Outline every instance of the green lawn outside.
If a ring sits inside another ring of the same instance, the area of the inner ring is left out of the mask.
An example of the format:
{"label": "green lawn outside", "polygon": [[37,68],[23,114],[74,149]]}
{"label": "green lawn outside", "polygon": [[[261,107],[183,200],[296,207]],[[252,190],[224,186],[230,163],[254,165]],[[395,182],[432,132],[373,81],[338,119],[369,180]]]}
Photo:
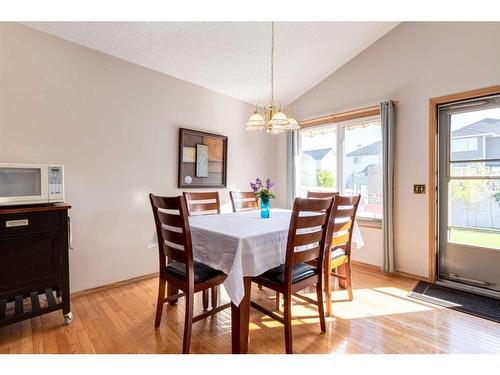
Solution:
{"label": "green lawn outside", "polygon": [[500,232],[488,232],[468,230],[453,228],[452,227],[450,235],[450,242],[469,245],[476,246],[491,248],[500,249]]}

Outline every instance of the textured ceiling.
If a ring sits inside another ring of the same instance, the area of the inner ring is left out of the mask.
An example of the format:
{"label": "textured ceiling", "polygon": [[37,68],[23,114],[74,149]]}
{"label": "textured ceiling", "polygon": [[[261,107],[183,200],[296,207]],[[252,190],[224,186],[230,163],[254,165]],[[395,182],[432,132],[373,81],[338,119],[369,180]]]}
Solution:
{"label": "textured ceiling", "polygon": [[[271,24],[267,22],[30,22],[25,25],[175,77],[251,103],[270,101],[270,66]],[[397,22],[278,22],[276,28],[275,99],[284,104],[292,102],[396,26]]]}

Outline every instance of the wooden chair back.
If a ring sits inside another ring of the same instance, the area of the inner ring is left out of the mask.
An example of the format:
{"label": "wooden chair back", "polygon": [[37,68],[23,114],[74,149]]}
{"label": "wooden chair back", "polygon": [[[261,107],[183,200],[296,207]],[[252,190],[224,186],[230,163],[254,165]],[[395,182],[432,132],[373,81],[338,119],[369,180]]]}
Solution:
{"label": "wooden chair back", "polygon": [[336,195],[332,207],[332,211],[328,228],[328,240],[329,244],[327,243],[328,248],[340,248],[345,251],[346,255],[350,257],[350,253],[352,236],[355,219],[361,196],[360,195],[352,196],[344,196]]}
{"label": "wooden chair back", "polygon": [[187,273],[192,276],[193,262],[191,236],[188,218],[188,209],[184,197],[180,196],[174,197],[162,197],[149,194],[151,204],[155,221],[158,243],[160,262],[160,269],[166,266],[165,257],[168,258],[169,263],[172,261],[177,261],[185,264]]}
{"label": "wooden chair back", "polygon": [[294,204],[289,230],[286,253],[285,268],[285,280],[291,280],[293,265],[295,264],[316,261],[318,266],[318,271],[322,272],[322,268],[328,224],[330,220],[333,198],[329,197],[324,199],[312,199],[296,198]]}
{"label": "wooden chair back", "polygon": [[321,199],[333,197],[339,194],[338,192],[321,192],[311,191],[307,191],[307,198]]}
{"label": "wooden chair back", "polygon": [[203,215],[216,214],[220,214],[220,207],[219,192],[182,192],[187,204],[188,210],[190,216]]}
{"label": "wooden chair back", "polygon": [[237,212],[255,210],[259,209],[257,197],[255,192],[242,192],[230,191],[230,195],[232,204],[233,212]]}

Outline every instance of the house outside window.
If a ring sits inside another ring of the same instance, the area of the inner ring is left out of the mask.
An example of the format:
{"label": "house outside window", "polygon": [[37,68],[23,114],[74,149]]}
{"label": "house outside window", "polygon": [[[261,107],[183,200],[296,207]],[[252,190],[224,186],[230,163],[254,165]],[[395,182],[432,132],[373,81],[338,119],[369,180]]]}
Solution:
{"label": "house outside window", "polygon": [[466,137],[464,138],[458,138],[452,139],[452,143],[451,148],[454,152],[460,152],[477,151],[478,149],[478,138],[480,137]]}
{"label": "house outside window", "polygon": [[358,217],[363,218],[380,220],[383,214],[382,203],[382,149],[380,116],[374,116],[365,118],[318,127],[302,129],[299,133],[299,148],[300,152],[297,176],[301,176],[297,182],[300,196],[305,197],[308,191],[337,191],[347,195],[361,194],[361,199],[358,211]]}

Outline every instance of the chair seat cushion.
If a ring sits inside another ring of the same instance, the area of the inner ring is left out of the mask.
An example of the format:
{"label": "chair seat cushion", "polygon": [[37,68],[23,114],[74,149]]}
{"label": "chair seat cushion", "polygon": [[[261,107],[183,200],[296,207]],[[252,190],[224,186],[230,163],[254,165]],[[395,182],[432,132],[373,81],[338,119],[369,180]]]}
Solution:
{"label": "chair seat cushion", "polygon": [[[317,271],[316,267],[305,263],[293,265],[292,278],[292,283],[295,283],[308,277],[315,275]],[[269,270],[264,273],[260,277],[268,280],[275,283],[282,284],[284,283],[284,277],[285,265],[283,264],[279,266]]]}
{"label": "chair seat cushion", "polygon": [[331,269],[338,267],[346,263],[347,263],[348,258],[346,255],[344,250],[339,248],[337,248],[331,251],[330,264]]}
{"label": "chair seat cushion", "polygon": [[[223,271],[219,271],[212,268],[203,264],[197,262],[193,262],[194,270],[194,282],[196,283],[203,282],[212,278],[222,275]],[[186,279],[186,269],[185,264],[180,262],[174,261],[166,266],[165,271],[169,274],[177,278],[182,279]]]}

